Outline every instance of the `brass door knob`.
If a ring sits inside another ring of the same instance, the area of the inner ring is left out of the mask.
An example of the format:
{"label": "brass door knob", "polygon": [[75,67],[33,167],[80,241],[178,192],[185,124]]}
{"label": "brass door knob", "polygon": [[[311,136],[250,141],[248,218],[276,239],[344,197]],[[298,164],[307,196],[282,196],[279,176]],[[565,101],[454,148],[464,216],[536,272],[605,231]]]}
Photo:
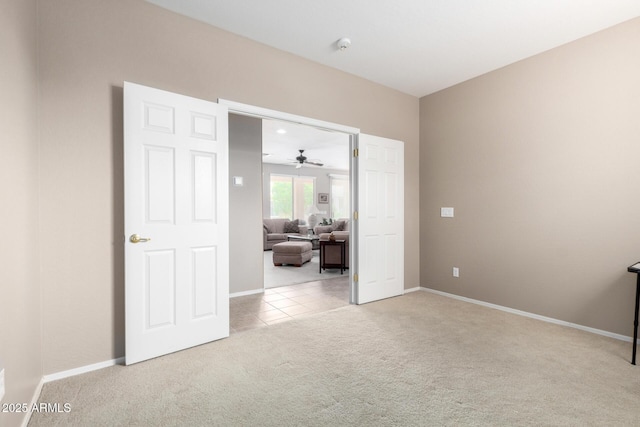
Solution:
{"label": "brass door knob", "polygon": [[137,234],[132,234],[130,237],[130,242],[135,243],[146,242],[151,240],[151,238],[144,238]]}

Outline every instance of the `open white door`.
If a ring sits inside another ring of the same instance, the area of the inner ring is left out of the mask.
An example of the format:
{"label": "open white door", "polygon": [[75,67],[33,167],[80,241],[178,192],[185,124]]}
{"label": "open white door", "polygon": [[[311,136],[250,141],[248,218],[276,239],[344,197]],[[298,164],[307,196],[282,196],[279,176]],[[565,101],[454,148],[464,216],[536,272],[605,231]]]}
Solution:
{"label": "open white door", "polygon": [[404,144],[400,141],[360,134],[358,140],[357,174],[358,178],[357,202],[358,206],[357,235],[357,271],[358,276],[356,296],[356,303],[361,304],[404,294]]}
{"label": "open white door", "polygon": [[124,87],[124,164],[125,186],[125,269],[126,361],[127,365],[229,336],[228,129],[227,108],[214,103],[125,82]]}

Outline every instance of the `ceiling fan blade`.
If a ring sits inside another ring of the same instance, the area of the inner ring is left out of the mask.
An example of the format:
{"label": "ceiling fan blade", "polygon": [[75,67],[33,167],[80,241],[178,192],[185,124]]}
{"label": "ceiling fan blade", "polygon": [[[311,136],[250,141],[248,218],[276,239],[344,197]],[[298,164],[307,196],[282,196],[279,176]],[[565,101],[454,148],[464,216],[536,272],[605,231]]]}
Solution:
{"label": "ceiling fan blade", "polygon": [[318,166],[323,166],[323,163],[313,162],[309,161],[304,162],[307,164]]}

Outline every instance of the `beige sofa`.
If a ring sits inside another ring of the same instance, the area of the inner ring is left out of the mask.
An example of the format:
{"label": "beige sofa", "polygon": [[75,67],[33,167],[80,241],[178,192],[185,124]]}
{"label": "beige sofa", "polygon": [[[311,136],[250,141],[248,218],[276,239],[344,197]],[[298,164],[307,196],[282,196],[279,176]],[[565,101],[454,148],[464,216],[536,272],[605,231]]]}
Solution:
{"label": "beige sofa", "polygon": [[[287,241],[287,235],[292,234],[303,235],[307,235],[308,229],[306,225],[299,225],[299,221],[297,220],[292,221],[288,219],[273,219],[263,218],[263,250],[271,250],[275,244]],[[287,230],[299,230],[296,232]]]}
{"label": "beige sofa", "polygon": [[333,223],[329,225],[325,225],[319,224],[314,227],[314,232],[316,235],[320,235],[324,233],[329,233],[333,231],[349,231],[349,226],[350,222],[348,218],[340,218],[333,221]]}

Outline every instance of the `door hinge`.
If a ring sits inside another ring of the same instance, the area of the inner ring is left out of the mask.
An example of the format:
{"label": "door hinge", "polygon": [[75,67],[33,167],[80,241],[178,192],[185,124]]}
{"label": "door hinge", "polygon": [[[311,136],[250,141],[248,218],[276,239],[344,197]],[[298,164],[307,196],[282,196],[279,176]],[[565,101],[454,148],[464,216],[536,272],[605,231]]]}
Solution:
{"label": "door hinge", "polygon": [[354,157],[358,157],[359,155],[359,149],[357,148],[356,147],[353,151],[353,155]]}
{"label": "door hinge", "polygon": [[353,281],[356,282],[358,282],[358,275],[356,272],[353,277]]}
{"label": "door hinge", "polygon": [[354,220],[358,220],[358,211],[354,211],[354,212],[353,216]]}

